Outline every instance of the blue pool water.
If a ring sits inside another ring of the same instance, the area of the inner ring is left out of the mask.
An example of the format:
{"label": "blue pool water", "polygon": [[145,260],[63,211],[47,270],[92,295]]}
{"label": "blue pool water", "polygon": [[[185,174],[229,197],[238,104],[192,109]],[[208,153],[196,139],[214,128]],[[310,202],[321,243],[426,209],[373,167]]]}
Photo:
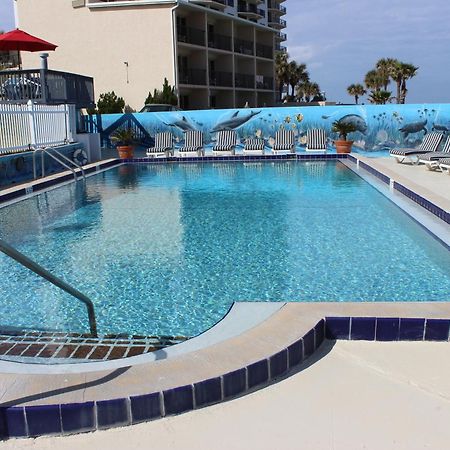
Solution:
{"label": "blue pool water", "polygon": [[[91,297],[95,301],[100,333],[116,332],[195,335],[216,323],[228,310],[233,301],[450,301],[450,252],[376,190],[339,162],[280,162],[246,164],[236,163],[120,166],[89,178],[86,183],[70,184],[0,209],[0,236],[23,252]],[[76,331],[88,330],[85,310],[76,301],[2,255],[0,259],[0,325],[37,329],[48,328]]]}

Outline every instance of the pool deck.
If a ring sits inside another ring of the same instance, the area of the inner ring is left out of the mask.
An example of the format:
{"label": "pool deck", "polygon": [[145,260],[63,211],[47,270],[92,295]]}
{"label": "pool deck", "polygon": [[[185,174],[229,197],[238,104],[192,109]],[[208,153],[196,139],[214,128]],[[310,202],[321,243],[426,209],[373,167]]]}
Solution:
{"label": "pool deck", "polygon": [[393,450],[446,449],[450,440],[450,377],[450,345],[443,343],[399,343],[349,342],[327,342],[310,361],[304,363],[296,374],[278,383],[244,397],[225,403],[173,417],[129,427],[65,437],[45,437],[34,440],[9,441],[2,444],[4,449],[77,450],[81,449],[138,450],[152,448],[163,450],[272,450],[276,449],[341,450],[357,449],[376,450]]}

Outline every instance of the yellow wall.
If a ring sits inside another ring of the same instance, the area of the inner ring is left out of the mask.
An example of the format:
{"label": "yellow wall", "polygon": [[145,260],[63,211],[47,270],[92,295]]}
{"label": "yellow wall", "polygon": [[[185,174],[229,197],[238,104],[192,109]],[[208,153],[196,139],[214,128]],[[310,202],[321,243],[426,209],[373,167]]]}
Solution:
{"label": "yellow wall", "polygon": [[[17,0],[19,27],[28,32],[58,45],[56,52],[50,52],[49,69],[66,71],[94,77],[96,99],[101,93],[113,90],[133,108],[140,110],[149,91],[162,87],[164,77],[168,78],[170,84],[175,85],[173,46],[171,5],[131,7],[116,7],[91,9],[87,7],[73,8],[71,0]],[[39,53],[22,52],[23,68],[38,68],[40,64]],[[126,67],[124,62],[128,62],[129,82],[127,85]]]}

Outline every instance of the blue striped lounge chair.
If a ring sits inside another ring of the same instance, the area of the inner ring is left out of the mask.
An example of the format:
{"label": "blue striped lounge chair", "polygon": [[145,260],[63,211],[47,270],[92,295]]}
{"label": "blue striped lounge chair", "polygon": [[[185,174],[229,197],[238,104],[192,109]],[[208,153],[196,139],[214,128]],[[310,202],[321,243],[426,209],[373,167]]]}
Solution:
{"label": "blue striped lounge chair", "polygon": [[308,129],[306,137],[306,152],[320,152],[322,153],[327,151],[327,136],[325,130],[321,129]]}
{"label": "blue striped lounge chair", "polygon": [[237,133],[233,130],[222,130],[217,133],[217,140],[215,145],[212,150],[213,155],[231,155],[229,156],[235,155],[235,148],[237,144]]}
{"label": "blue striped lounge chair", "polygon": [[264,155],[265,142],[264,139],[256,138],[248,138],[245,143],[245,145],[243,151],[244,155]]}
{"label": "blue striped lounge chair", "polygon": [[447,172],[448,175],[450,175],[450,158],[439,159],[439,166],[442,172]]}
{"label": "blue striped lounge chair", "polygon": [[184,140],[184,145],[179,150],[179,157],[190,157],[194,155],[199,156],[204,156],[203,139],[203,133],[200,131],[193,130],[191,131],[185,131],[184,134],[185,139]]}
{"label": "blue striped lounge chair", "polygon": [[160,132],[155,135],[155,144],[153,148],[148,148],[146,153],[148,157],[168,157],[174,155],[173,142],[173,136],[171,132]]}
{"label": "blue striped lounge chair", "polygon": [[295,136],[293,130],[288,130],[282,129],[277,131],[275,135],[275,141],[272,148],[272,154],[280,154],[295,153]]}
{"label": "blue striped lounge chair", "polygon": [[435,170],[439,168],[438,160],[450,158],[450,136],[448,136],[444,145],[441,151],[430,152],[419,156],[419,163],[425,164],[426,167],[430,170]]}
{"label": "blue striped lounge chair", "polygon": [[414,149],[408,148],[395,148],[390,151],[390,156],[394,157],[398,163],[402,163],[406,161],[417,164],[419,160],[420,155],[436,151],[439,146],[441,142],[443,137],[442,133],[432,132],[433,133],[426,134],[422,142],[418,147]]}

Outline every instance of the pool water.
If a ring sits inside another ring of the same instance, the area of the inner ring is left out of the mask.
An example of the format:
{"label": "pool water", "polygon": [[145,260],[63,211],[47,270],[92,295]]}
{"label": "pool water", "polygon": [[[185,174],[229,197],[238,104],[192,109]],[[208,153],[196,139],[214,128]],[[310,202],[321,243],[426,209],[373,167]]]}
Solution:
{"label": "pool water", "polygon": [[[95,304],[100,333],[196,335],[220,320],[234,301],[450,301],[450,252],[386,198],[340,162],[293,162],[147,165],[123,165],[88,178],[86,183],[69,184],[0,209],[0,236],[9,243],[92,298]],[[0,326],[77,331],[88,331],[85,307],[5,256],[0,255]]]}

